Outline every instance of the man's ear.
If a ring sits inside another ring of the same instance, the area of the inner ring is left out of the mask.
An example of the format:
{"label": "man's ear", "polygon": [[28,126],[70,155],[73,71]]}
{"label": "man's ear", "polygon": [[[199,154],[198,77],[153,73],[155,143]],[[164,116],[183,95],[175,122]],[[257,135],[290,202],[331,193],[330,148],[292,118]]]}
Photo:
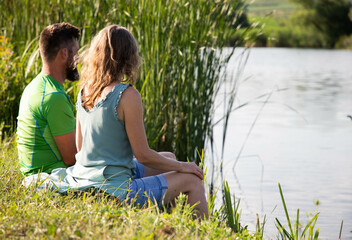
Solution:
{"label": "man's ear", "polygon": [[69,52],[67,48],[61,48],[59,51],[60,56],[63,61],[67,61],[67,60],[69,56]]}

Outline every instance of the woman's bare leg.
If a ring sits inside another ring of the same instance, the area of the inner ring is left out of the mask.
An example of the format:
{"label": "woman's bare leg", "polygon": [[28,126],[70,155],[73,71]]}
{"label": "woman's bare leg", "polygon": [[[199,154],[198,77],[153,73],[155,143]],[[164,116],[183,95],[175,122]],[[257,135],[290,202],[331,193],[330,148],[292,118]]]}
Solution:
{"label": "woman's bare leg", "polygon": [[193,174],[174,172],[168,172],[163,174],[167,180],[168,188],[166,192],[164,201],[167,203],[173,202],[174,199],[178,197],[180,193],[185,193],[188,197],[187,203],[191,205],[197,204],[195,207],[195,212],[198,218],[203,219],[204,217],[208,220],[208,212],[207,203],[205,195],[205,192],[202,180]]}
{"label": "woman's bare leg", "polygon": [[[193,174],[174,172],[176,171],[167,172],[163,170],[151,168],[144,165],[145,169],[145,176],[152,176],[161,174],[165,174],[164,175],[168,184],[168,189],[166,192],[164,201],[167,203],[174,203],[174,200],[182,193],[186,194],[188,197],[187,203],[191,205],[197,204],[195,207],[197,217],[203,219],[204,217],[208,220],[208,211],[204,188],[202,180]],[[169,152],[158,152],[162,155],[170,159],[177,161],[176,157],[173,153]]]}
{"label": "woman's bare leg", "polygon": [[168,189],[166,192],[165,199],[166,203],[171,202],[178,197],[180,193],[185,193],[188,197],[187,203],[191,205],[196,204],[195,208],[195,212],[198,218],[203,219],[204,217],[208,219],[208,213],[207,202],[205,196],[205,192],[204,187],[202,181],[198,177],[193,174],[180,173],[176,172],[170,172],[164,174],[166,178],[168,185]]}

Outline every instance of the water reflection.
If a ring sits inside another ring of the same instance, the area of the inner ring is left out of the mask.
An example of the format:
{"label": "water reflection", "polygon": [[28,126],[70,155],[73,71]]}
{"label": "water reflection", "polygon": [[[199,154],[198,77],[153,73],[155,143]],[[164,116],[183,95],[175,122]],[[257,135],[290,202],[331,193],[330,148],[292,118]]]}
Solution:
{"label": "water reflection", "polygon": [[[224,156],[225,176],[236,196],[241,198],[242,220],[253,228],[255,221],[255,213],[259,213],[262,219],[265,213],[268,218],[266,229],[268,237],[274,237],[276,232],[273,219],[278,216],[281,221],[285,220],[277,184],[281,183],[290,210],[300,208],[303,220],[306,212],[321,212],[317,224],[323,238],[334,239],[338,237],[341,220],[344,219],[343,239],[352,239],[352,172],[352,121],[346,116],[352,113],[352,51],[334,50],[311,50],[260,48],[250,49],[250,54],[243,78],[250,79],[241,85],[238,94],[238,101],[243,102],[249,101],[264,93],[274,92],[257,120],[249,138],[246,137],[263,104],[263,100],[235,111],[230,119],[229,127]],[[215,140],[220,148],[222,126],[215,128]],[[238,158],[234,174],[231,169]],[[223,115],[220,107],[217,111],[218,116]],[[284,92],[274,90],[288,88]],[[316,207],[315,200],[319,200],[320,204]],[[238,66],[234,59],[233,66]],[[237,158],[239,151],[242,157]],[[245,141],[245,147],[241,148]]]}

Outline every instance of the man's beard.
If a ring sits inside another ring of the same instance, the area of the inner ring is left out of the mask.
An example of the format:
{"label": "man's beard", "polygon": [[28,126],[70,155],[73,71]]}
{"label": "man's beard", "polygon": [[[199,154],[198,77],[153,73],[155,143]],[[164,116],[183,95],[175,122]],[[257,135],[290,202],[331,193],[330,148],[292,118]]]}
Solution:
{"label": "man's beard", "polygon": [[66,67],[66,79],[72,82],[75,81],[79,80],[80,76],[77,68],[76,65],[73,60],[73,56],[70,61],[67,62]]}

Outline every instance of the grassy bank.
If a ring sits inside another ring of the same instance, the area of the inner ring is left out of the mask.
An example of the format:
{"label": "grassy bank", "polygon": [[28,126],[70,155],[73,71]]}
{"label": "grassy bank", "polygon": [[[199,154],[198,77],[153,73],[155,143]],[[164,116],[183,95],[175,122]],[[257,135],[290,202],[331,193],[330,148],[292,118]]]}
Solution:
{"label": "grassy bank", "polygon": [[290,1],[288,0],[254,0],[248,7],[248,14],[251,16],[265,16],[269,14],[275,14],[275,16],[280,17],[286,17],[292,13],[295,9],[297,6]]}
{"label": "grassy bank", "polygon": [[[0,142],[0,239],[18,239],[22,238],[29,239],[263,239],[265,226],[265,216],[262,223],[255,215],[252,219],[257,219],[256,229],[250,229],[240,220],[240,201],[233,197],[226,182],[224,186],[224,196],[225,202],[223,206],[215,208],[213,202],[216,197],[210,198],[208,193],[208,207],[210,215],[209,220],[200,221],[192,219],[192,207],[185,204],[185,195],[181,196],[178,200],[175,208],[160,209],[151,203],[148,207],[142,208],[119,202],[103,193],[90,192],[70,193],[63,195],[50,191],[35,192],[31,187],[27,189],[21,185],[23,178],[19,170],[16,145],[14,138]],[[315,228],[318,214],[304,222],[300,219],[299,212],[293,218],[288,211],[280,184],[279,189],[287,221],[275,218],[279,239],[318,239],[320,230]]]}
{"label": "grassy bank", "polygon": [[21,238],[32,239],[162,239],[261,239],[261,233],[250,233],[246,228],[238,228],[236,234],[227,220],[228,218],[223,208],[219,210],[212,209],[209,205],[212,214],[209,220],[200,222],[192,220],[191,207],[184,204],[185,197],[181,197],[173,210],[160,210],[153,205],[146,208],[140,208],[118,202],[100,193],[96,194],[89,193],[71,194],[64,196],[50,192],[36,192],[21,186],[22,176],[19,171],[16,149],[13,142],[2,142],[0,148],[0,239],[17,239]]}

